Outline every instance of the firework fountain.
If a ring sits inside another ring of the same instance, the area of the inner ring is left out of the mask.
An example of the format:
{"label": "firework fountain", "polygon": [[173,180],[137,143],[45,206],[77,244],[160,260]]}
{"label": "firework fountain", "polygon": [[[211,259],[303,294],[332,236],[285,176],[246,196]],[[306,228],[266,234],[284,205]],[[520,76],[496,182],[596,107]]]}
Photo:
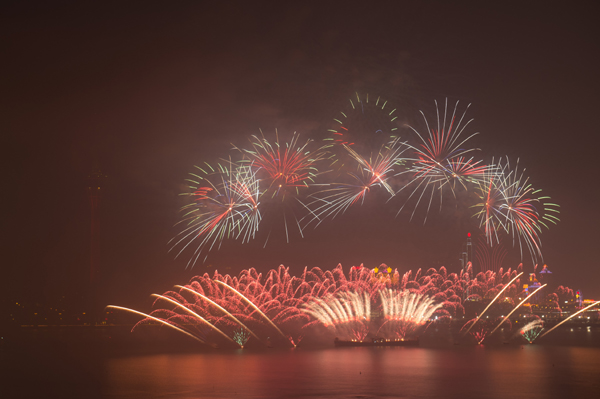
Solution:
{"label": "firework fountain", "polygon": [[425,295],[405,290],[399,292],[388,289],[379,291],[384,321],[379,330],[380,334],[383,330],[386,336],[394,334],[401,339],[405,338],[416,333],[416,329],[429,324],[431,316],[444,304],[440,302],[436,304],[434,299],[430,298]]}
{"label": "firework fountain", "polygon": [[525,338],[530,344],[540,335],[543,330],[544,326],[544,322],[539,317],[535,317],[535,320],[529,322],[523,327],[519,330],[519,334]]}
{"label": "firework fountain", "polygon": [[326,327],[332,328],[336,336],[340,335],[347,340],[348,338],[359,341],[363,341],[368,334],[371,318],[371,298],[367,292],[362,293],[350,292],[341,292],[334,296],[330,295],[322,299],[316,298],[312,299],[306,306],[304,311],[315,318],[315,322],[321,323]]}
{"label": "firework fountain", "polygon": [[[503,318],[498,324],[490,333],[489,335],[493,334],[503,323],[507,321],[512,314],[526,302],[541,289],[545,287],[546,283],[535,290],[521,301],[518,305],[514,307],[512,311],[508,313],[508,315]],[[479,343],[480,344],[482,343],[485,338],[484,336]]]}
{"label": "firework fountain", "polygon": [[392,340],[417,338],[433,323],[460,323],[465,313],[462,296],[465,291],[477,292],[466,298],[469,303],[474,296],[489,299],[489,304],[478,317],[467,321],[460,331],[473,337],[480,343],[500,326],[508,323],[508,318],[538,291],[532,292],[516,305],[509,314],[498,321],[481,317],[503,297],[502,307],[506,304],[506,299],[521,295],[513,283],[522,275],[514,270],[480,273],[477,278],[468,279],[469,271],[460,274],[448,273],[445,268],[412,271],[402,274],[382,264],[379,268],[352,267],[347,275],[340,265],[332,270],[306,269],[298,276],[291,275],[288,268],[281,266],[262,275],[254,269],[245,270],[235,277],[220,274],[196,276],[186,285],[179,285],[161,295],[153,294],[155,309],[149,313],[116,306],[108,306],[113,310],[131,313],[143,317],[131,330],[150,324],[176,331],[207,345],[244,347],[248,345],[274,345],[295,347],[305,336],[325,336],[349,340],[363,341],[369,337]]}

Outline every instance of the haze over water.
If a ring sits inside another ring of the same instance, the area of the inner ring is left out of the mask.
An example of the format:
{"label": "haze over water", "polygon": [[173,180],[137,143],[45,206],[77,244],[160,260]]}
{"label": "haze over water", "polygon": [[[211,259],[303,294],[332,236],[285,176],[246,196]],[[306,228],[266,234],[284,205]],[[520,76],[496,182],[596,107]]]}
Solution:
{"label": "haze over water", "polygon": [[[321,347],[301,346],[295,349],[257,347],[243,350],[205,348],[193,341],[174,335],[173,350],[158,347],[155,342],[127,332],[127,342],[111,333],[112,339],[57,332],[58,337],[50,337],[50,332],[16,340],[7,340],[0,348],[0,398],[101,398],[130,399],[145,398],[388,398],[596,398],[600,389],[600,327],[573,326],[558,329],[532,345],[522,344],[510,333],[502,334],[480,346],[463,343],[454,346],[452,336],[433,329],[423,336],[419,347],[360,347],[336,348],[328,341]],[[136,342],[136,347],[155,353],[141,355],[130,346]],[[510,344],[501,344],[505,340],[510,340]]]}

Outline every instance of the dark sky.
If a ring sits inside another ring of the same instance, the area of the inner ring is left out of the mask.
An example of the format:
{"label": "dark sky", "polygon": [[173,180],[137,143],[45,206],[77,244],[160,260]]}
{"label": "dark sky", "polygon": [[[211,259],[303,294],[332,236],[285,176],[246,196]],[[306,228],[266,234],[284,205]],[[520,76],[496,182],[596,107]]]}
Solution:
{"label": "dark sky", "polygon": [[600,298],[597,225],[599,221],[597,148],[599,99],[597,14],[592,2],[558,6],[542,3],[374,2],[297,2],[293,4],[250,2],[101,2],[97,3],[19,2],[2,10],[1,120],[5,153],[2,203],[3,291],[11,298],[28,298],[42,302],[81,290],[89,264],[89,210],[85,179],[97,163],[108,178],[102,205],[102,301],[131,306],[149,303],[147,295],[187,281],[192,275],[216,269],[230,274],[251,266],[266,271],[283,263],[296,271],[304,267],[386,263],[401,270],[444,265],[455,268],[463,237],[474,222],[432,216],[426,225],[394,218],[366,206],[306,234],[306,239],[267,246],[228,242],[204,264],[185,271],[185,259],[174,260],[166,244],[174,234],[183,182],[193,165],[229,156],[231,144],[246,145],[249,134],[296,131],[312,138],[324,134],[332,118],[355,92],[381,95],[400,108],[408,120],[421,108],[431,109],[434,99],[472,103],[473,130],[481,133],[473,142],[482,149],[482,158],[517,157],[533,183],[561,205],[561,223],[542,234],[545,261],[561,282],[584,292],[584,296]]}

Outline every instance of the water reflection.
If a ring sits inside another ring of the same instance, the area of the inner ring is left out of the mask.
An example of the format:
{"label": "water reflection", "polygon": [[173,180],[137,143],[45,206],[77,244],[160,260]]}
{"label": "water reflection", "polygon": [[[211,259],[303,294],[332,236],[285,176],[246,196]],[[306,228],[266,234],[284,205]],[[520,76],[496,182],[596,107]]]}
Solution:
{"label": "water reflection", "polygon": [[525,346],[426,348],[335,348],[319,350],[281,350],[259,352],[241,351],[221,352],[206,354],[141,356],[106,360],[107,396],[117,398],[171,397],[176,398],[249,398],[322,397],[335,398],[358,397],[415,397],[426,398],[475,397],[498,398],[559,398],[581,396],[595,396],[600,389],[600,348]]}

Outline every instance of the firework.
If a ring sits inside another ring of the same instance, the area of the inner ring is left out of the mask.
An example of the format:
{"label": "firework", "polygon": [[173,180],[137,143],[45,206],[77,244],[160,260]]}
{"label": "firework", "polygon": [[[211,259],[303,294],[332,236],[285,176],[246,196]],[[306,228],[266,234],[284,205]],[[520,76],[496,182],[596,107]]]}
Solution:
{"label": "firework", "polygon": [[524,250],[529,250],[533,260],[542,259],[540,231],[558,222],[558,206],[540,191],[534,189],[517,164],[513,169],[507,160],[485,165],[472,154],[480,149],[469,146],[471,139],[479,133],[468,133],[472,119],[466,117],[469,106],[459,111],[459,101],[449,108],[447,98],[443,105],[436,102],[436,114],[433,119],[421,111],[423,127],[406,126],[416,136],[414,141],[401,141],[398,128],[398,111],[382,99],[357,94],[348,100],[348,108],[339,114],[324,143],[318,144],[311,140],[301,141],[299,134],[293,133],[290,139],[281,141],[276,129],[274,142],[262,134],[251,136],[249,148],[233,147],[238,160],[199,167],[189,178],[188,204],[183,207],[179,233],[170,241],[177,257],[186,250],[192,254],[188,263],[191,267],[203,256],[204,261],[212,249],[219,248],[225,239],[235,239],[245,243],[258,237],[259,227],[266,246],[274,228],[284,228],[286,243],[295,231],[304,238],[304,230],[310,225],[316,226],[345,212],[351,207],[376,199],[403,198],[398,214],[413,205],[410,221],[418,210],[425,208],[424,224],[434,203],[439,201],[440,212],[445,199],[450,193],[461,207],[475,196],[480,198],[473,207],[492,253],[478,257],[483,269],[496,268],[506,253],[493,248],[505,235],[512,238],[514,248],[518,246],[522,257]]}
{"label": "firework", "polygon": [[210,251],[215,245],[219,248],[224,238],[241,238],[243,242],[253,238],[258,228],[261,217],[258,209],[260,192],[258,180],[255,173],[248,167],[230,164],[228,169],[219,164],[216,169],[207,164],[206,170],[197,166],[198,172],[191,174],[188,180],[190,192],[183,194],[191,199],[190,203],[182,207],[183,219],[177,224],[182,226],[182,230],[171,240],[172,250],[178,248],[177,257],[190,246],[193,250],[193,254],[189,261],[187,266],[193,266],[204,250]]}
{"label": "firework", "polygon": [[187,287],[177,285],[174,287],[178,288],[182,291],[191,293],[209,303],[221,311],[228,317],[233,321],[239,325],[244,330],[249,334],[253,336],[258,339],[258,337],[246,326],[228,311],[210,299],[196,291],[193,290]]}
{"label": "firework", "polygon": [[243,349],[244,345],[246,344],[250,337],[250,333],[244,329],[240,329],[233,332],[233,340]]}
{"label": "firework", "polygon": [[321,173],[317,167],[318,163],[324,159],[327,155],[323,147],[315,149],[309,148],[313,140],[308,140],[303,144],[299,142],[299,135],[294,133],[289,141],[280,144],[279,137],[276,131],[276,141],[272,144],[265,138],[261,130],[261,137],[253,135],[250,141],[252,149],[243,149],[235,148],[243,154],[245,158],[242,162],[251,165],[258,175],[263,186],[262,191],[263,196],[280,198],[283,202],[288,195],[299,195],[299,190],[312,184],[317,175]]}
{"label": "firework", "polygon": [[[541,289],[547,285],[545,284],[538,288],[522,300],[518,305],[514,307],[512,311],[508,313],[508,315],[503,318],[498,324],[490,333],[490,335],[494,333],[506,320],[508,320],[511,315],[532,296],[536,293]],[[478,343],[481,344],[483,340],[485,337]]]}
{"label": "firework", "polygon": [[155,310],[148,314],[117,306],[108,307],[144,317],[133,327],[132,331],[144,324],[162,325],[207,345],[244,347],[248,344],[270,345],[272,336],[274,343],[295,346],[307,334],[318,332],[318,325],[323,326],[341,339],[365,340],[370,330],[384,338],[391,339],[417,335],[422,328],[427,326],[434,315],[438,320],[458,320],[465,314],[462,296],[469,302],[474,298],[490,301],[478,318],[468,321],[460,331],[476,336],[478,342],[508,320],[512,313],[528,300],[533,293],[518,304],[500,323],[481,317],[502,296],[504,302],[514,304],[517,294],[514,283],[522,274],[512,270],[480,273],[474,278],[470,278],[470,268],[465,272],[448,274],[445,268],[411,271],[400,276],[397,271],[383,265],[372,270],[362,266],[352,267],[346,275],[339,264],[335,269],[324,271],[318,268],[305,269],[301,275],[293,277],[283,265],[262,275],[254,269],[243,270],[238,276],[221,275],[217,272],[213,275],[195,276],[187,285],[179,285],[161,295],[153,294]]}
{"label": "firework", "polygon": [[[499,201],[495,202],[494,217],[498,226],[502,226],[507,233],[512,231],[513,241],[513,245],[517,240],[522,254],[522,242],[526,243],[532,253],[541,255],[541,251],[536,226],[539,216],[535,206],[536,198],[532,197],[534,190],[532,186],[528,183],[528,178],[524,178],[524,171],[518,172],[518,160],[514,170],[510,170],[508,158],[504,167],[499,166],[499,171],[496,176],[500,181],[496,189],[499,191]],[[486,209],[493,205],[486,203]],[[497,231],[498,227],[493,230]]]}
{"label": "firework", "polygon": [[533,188],[528,179],[524,174],[525,170],[519,171],[518,160],[514,169],[511,169],[509,161],[507,158],[505,163],[499,162],[493,169],[495,173],[487,173],[479,183],[477,191],[480,201],[474,206],[477,210],[474,216],[480,220],[480,226],[484,229],[488,244],[492,245],[500,241],[499,233],[503,232],[512,236],[513,246],[518,245],[522,257],[524,247],[528,249],[535,264],[538,258],[543,259],[539,234],[542,226],[547,228],[549,223],[557,223],[558,205],[549,202],[550,197],[538,195],[541,191]]}
{"label": "firework", "polygon": [[542,335],[540,336],[542,337],[546,335],[561,325],[577,315],[597,305],[600,305],[600,301],[598,301],[574,313],[547,331]]}
{"label": "firework", "polygon": [[482,227],[485,233],[487,243],[492,246],[494,242],[499,242],[498,233],[499,229],[505,230],[504,219],[501,212],[504,198],[502,179],[504,170],[501,164],[498,168],[488,169],[479,182],[476,188],[476,193],[479,198],[480,202],[472,206],[478,211],[473,215],[480,220],[480,227]]}
{"label": "firework", "polygon": [[[213,330],[219,334],[223,337],[231,342],[235,342],[230,338],[225,333],[188,307],[174,299],[162,295],[154,294],[152,296],[165,301],[176,306],[178,308],[191,315],[194,320],[199,322]],[[174,313],[176,316],[180,316]]]}
{"label": "firework", "polygon": [[409,182],[398,191],[412,190],[408,196],[407,201],[399,210],[398,215],[413,196],[417,199],[411,216],[411,220],[423,199],[428,203],[426,215],[428,214],[436,194],[439,194],[439,201],[441,210],[444,188],[448,187],[455,197],[458,186],[467,189],[467,183],[477,182],[488,170],[488,166],[482,164],[469,154],[479,149],[463,147],[477,132],[465,137],[463,133],[473,119],[463,123],[469,104],[457,122],[457,115],[458,101],[455,105],[451,115],[448,114],[448,102],[446,98],[443,115],[440,115],[440,111],[436,100],[437,125],[431,127],[425,114],[421,111],[427,132],[426,136],[410,125],[409,127],[417,136],[420,143],[411,147],[414,151],[412,166],[402,173],[410,175]]}
{"label": "firework", "polygon": [[421,294],[404,291],[399,292],[390,289],[379,291],[383,313],[384,322],[378,331],[391,332],[399,338],[403,339],[415,331],[419,327],[423,326],[428,323],[430,318],[435,311],[443,306],[441,302],[436,304],[433,299]]}
{"label": "firework", "polygon": [[490,307],[500,296],[504,291],[508,289],[515,280],[523,274],[522,272],[518,274],[505,285],[498,293],[488,305],[474,321],[467,329],[466,332],[467,334],[471,328],[476,324]]}
{"label": "firework", "polygon": [[479,317],[475,319],[472,319],[466,322],[461,329],[462,335],[468,335],[474,338],[477,343],[481,344],[485,339],[491,330],[494,322],[493,320],[485,319],[479,321]]}
{"label": "firework", "polygon": [[356,93],[354,97],[348,99],[347,108],[340,112],[334,119],[334,125],[327,131],[331,134],[324,140],[333,145],[351,147],[357,147],[361,150],[369,151],[372,149],[378,148],[384,143],[397,136],[399,127],[397,123],[398,117],[397,109],[390,106],[389,102],[379,97],[376,98],[367,94],[363,96]]}
{"label": "firework", "polygon": [[481,270],[483,272],[489,271],[496,272],[502,267],[502,264],[508,252],[501,243],[494,245],[490,245],[484,237],[481,236],[476,247],[475,255]]}
{"label": "firework", "polygon": [[316,193],[312,196],[314,200],[308,205],[312,210],[310,214],[310,219],[307,223],[318,220],[317,225],[328,217],[335,217],[355,204],[362,204],[370,192],[379,189],[385,192],[389,198],[396,194],[390,184],[390,180],[394,173],[403,167],[404,161],[403,153],[407,150],[406,144],[396,139],[382,147],[375,158],[366,158],[362,156],[350,146],[343,145],[355,166],[356,170],[345,175],[350,181],[349,183],[329,183],[327,188]]}
{"label": "firework", "polygon": [[369,331],[371,311],[370,309],[371,303],[370,297],[368,293],[348,292],[343,292],[337,295],[329,295],[323,299],[315,298],[305,306],[304,311],[313,317],[326,327],[333,329],[336,335],[345,338],[351,338],[361,342],[365,338]]}
{"label": "firework", "polygon": [[230,290],[245,302],[253,309],[270,325],[282,336],[285,338],[287,337],[284,334],[273,322],[263,311],[249,299],[237,290],[223,282],[218,280],[213,280],[217,283]]}
{"label": "firework", "polygon": [[[260,199],[265,215],[273,214],[278,218],[282,218],[285,231],[286,241],[289,242],[289,230],[288,221],[294,222],[301,237],[303,228],[299,221],[302,217],[298,215],[299,211],[305,213],[308,209],[302,201],[309,187],[315,184],[315,179],[324,172],[318,169],[328,155],[324,145],[315,149],[315,143],[311,139],[301,144],[298,134],[294,133],[289,141],[280,143],[279,136],[276,130],[276,140],[272,143],[265,138],[261,130],[261,136],[251,136],[251,149],[244,149],[233,147],[245,157],[239,162],[253,170],[260,182]],[[270,236],[270,231],[265,241],[265,246]],[[266,225],[274,225],[268,221]]]}
{"label": "firework", "polygon": [[159,323],[184,334],[201,343],[205,343],[207,342],[197,336],[190,333],[180,328],[172,323],[160,318],[131,309],[123,307],[112,305],[108,305],[107,308],[112,309],[120,310],[132,313],[138,315],[143,316],[145,321],[154,321]]}
{"label": "firework", "polygon": [[544,322],[540,318],[536,316],[534,320],[527,323],[519,332],[530,344],[540,335],[544,328]]}

